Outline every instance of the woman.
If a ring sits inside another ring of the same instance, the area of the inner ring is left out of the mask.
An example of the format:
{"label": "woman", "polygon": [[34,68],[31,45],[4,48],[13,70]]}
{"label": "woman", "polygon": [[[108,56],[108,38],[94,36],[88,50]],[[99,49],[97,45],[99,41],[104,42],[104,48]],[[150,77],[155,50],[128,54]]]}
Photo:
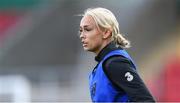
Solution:
{"label": "woman", "polygon": [[128,40],[127,40],[120,34],[119,29],[119,25],[117,20],[112,12],[104,8],[94,8],[92,9],[87,9],[83,15],[83,16],[80,23],[80,37],[84,50],[92,52],[94,52],[96,55],[95,59],[98,63],[90,75],[89,80],[89,84],[90,88],[91,98],[93,102],[148,102],[153,102],[155,101],[138,74],[136,70],[136,67],[133,61],[126,51],[122,48],[128,48],[130,44]]}

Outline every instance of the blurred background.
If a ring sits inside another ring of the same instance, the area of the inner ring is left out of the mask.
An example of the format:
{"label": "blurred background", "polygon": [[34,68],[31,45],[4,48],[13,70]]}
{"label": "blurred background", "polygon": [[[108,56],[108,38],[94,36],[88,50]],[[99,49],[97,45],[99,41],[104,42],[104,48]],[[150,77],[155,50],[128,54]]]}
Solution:
{"label": "blurred background", "polygon": [[125,35],[131,42],[132,46],[128,51],[137,63],[139,73],[146,84],[157,101],[180,101],[180,39],[180,0],[0,0],[0,102],[82,102],[86,102],[90,101],[90,98],[88,84],[88,75],[96,64],[94,60],[94,54],[83,51],[83,49],[78,36],[79,24],[81,17],[76,15],[81,14],[89,7],[104,7],[111,10],[116,16],[120,24],[121,33]]}

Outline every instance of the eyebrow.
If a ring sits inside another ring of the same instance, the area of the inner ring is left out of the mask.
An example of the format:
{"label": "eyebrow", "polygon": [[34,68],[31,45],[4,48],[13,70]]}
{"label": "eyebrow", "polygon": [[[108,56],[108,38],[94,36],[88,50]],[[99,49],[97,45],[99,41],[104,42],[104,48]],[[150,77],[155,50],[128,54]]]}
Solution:
{"label": "eyebrow", "polygon": [[[89,25],[84,25],[83,27],[87,27],[91,25]],[[82,28],[82,27],[81,25],[80,28]]]}

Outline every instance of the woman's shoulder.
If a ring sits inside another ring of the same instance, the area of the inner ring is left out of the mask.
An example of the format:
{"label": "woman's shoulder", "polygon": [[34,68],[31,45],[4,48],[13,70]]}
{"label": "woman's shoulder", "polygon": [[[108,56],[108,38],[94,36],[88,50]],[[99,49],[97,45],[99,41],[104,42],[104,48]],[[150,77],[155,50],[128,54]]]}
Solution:
{"label": "woman's shoulder", "polygon": [[131,60],[130,60],[127,58],[123,56],[119,55],[115,55],[113,56],[112,56],[106,59],[103,63],[103,65],[108,65],[114,63],[115,63],[118,64],[116,63],[121,64],[131,64]]}
{"label": "woman's shoulder", "polygon": [[134,66],[132,62],[132,61],[125,57],[120,55],[114,55],[116,56],[112,56],[108,58],[103,62],[102,67],[103,65],[103,70],[106,72],[116,72],[114,73],[121,71],[130,71],[128,70],[132,71],[133,70],[134,72],[135,68],[134,70]]}

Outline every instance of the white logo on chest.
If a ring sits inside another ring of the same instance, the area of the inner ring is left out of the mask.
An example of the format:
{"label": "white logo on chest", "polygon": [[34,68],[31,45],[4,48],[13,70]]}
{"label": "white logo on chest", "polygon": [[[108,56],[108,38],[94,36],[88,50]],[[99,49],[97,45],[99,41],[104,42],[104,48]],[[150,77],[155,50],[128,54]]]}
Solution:
{"label": "white logo on chest", "polygon": [[129,72],[128,71],[125,75],[125,76],[127,79],[127,81],[132,81],[133,79],[133,75]]}

